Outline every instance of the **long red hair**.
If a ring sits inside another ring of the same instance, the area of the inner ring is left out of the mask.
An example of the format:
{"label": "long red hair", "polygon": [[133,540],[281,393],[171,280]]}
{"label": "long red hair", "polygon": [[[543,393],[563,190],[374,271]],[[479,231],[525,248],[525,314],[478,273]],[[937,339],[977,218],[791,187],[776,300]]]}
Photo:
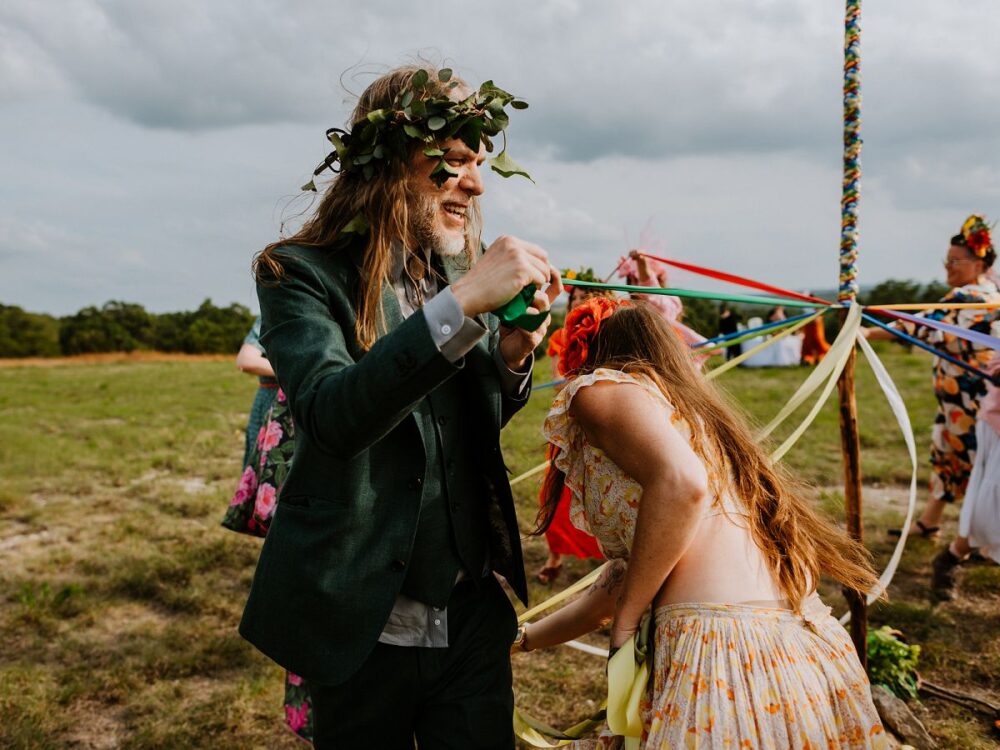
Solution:
{"label": "long red hair", "polygon": [[[601,367],[644,375],[657,385],[691,427],[693,448],[706,463],[721,464],[719,474],[746,508],[752,538],[763,554],[781,591],[795,607],[812,591],[822,573],[850,589],[865,593],[878,583],[867,550],[812,507],[803,497],[802,486],[795,482],[780,465],[773,464],[760,440],[753,436],[746,423],[696,367],[688,350],[658,313],[643,301],[607,306],[593,299],[573,312],[580,324],[575,329],[578,341],[574,357],[584,356],[578,366],[571,362],[573,374],[587,374]],[[546,481],[546,492],[534,531],[541,534],[551,523],[566,478],[556,469]],[[728,488],[714,487],[716,493]]]}

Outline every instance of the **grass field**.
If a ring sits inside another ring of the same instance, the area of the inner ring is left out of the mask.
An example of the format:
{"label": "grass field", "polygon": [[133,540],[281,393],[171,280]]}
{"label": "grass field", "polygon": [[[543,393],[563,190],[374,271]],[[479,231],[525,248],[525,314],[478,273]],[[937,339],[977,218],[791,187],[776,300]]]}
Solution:
{"label": "grass field", "polygon": [[[300,748],[281,723],[281,671],[239,638],[236,629],[260,542],[222,529],[218,525],[239,474],[243,427],[255,384],[226,361],[120,361],[0,368],[0,676],[0,748]],[[1000,567],[980,565],[965,570],[960,601],[934,606],[926,595],[932,544],[917,539],[909,545],[888,602],[872,608],[872,624],[890,623],[922,646],[922,673],[928,678],[1000,701]],[[900,520],[910,468],[894,422],[864,364],[859,370],[867,539],[881,564],[891,551],[883,531]],[[566,726],[593,709],[603,696],[603,661],[565,648],[517,657],[514,665],[518,705],[542,720]],[[836,514],[841,504],[837,414],[830,403],[786,460],[801,476],[817,486],[816,501]],[[891,349],[884,357],[908,404],[920,447],[921,503],[926,479],[925,456],[933,405],[925,356]],[[723,376],[721,383],[757,420],[768,421],[804,376],[804,371],[737,371]],[[995,748],[985,720],[949,704],[928,700],[915,708],[944,748]],[[544,458],[539,428],[553,391],[538,391],[503,435],[507,462],[516,475]],[[531,527],[539,481],[532,479],[515,488],[523,529]],[[525,546],[529,574],[545,560],[544,540],[528,537]],[[590,570],[590,562],[571,561],[559,587]],[[533,584],[532,599],[540,602],[553,590]],[[537,383],[550,379],[546,362],[536,372]],[[834,592],[827,601],[842,608]]]}

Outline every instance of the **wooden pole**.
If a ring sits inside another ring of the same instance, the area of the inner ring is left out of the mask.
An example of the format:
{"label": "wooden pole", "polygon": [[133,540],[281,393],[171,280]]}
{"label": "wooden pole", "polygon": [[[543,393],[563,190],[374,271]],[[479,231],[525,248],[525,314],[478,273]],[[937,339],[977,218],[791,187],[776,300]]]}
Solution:
{"label": "wooden pole", "polygon": [[[848,533],[859,542],[863,541],[862,506],[862,485],[860,463],[860,446],[855,389],[855,366],[856,352],[853,348],[838,382],[840,413],[841,442],[844,461],[844,489],[846,524]],[[851,636],[863,666],[867,668],[867,607],[864,593],[844,590],[851,614],[850,627]]]}
{"label": "wooden pole", "polygon": [[[845,304],[854,302],[857,296],[858,216],[861,171],[860,104],[860,22],[861,0],[846,0],[843,92],[844,134],[842,220],[840,251],[840,281],[838,299]],[[856,352],[853,348],[838,383],[841,438],[844,467],[844,494],[847,531],[855,540],[863,541],[860,447],[855,390],[855,368]],[[845,592],[851,615],[851,636],[863,666],[867,667],[867,613],[865,596],[856,592]],[[842,314],[842,322],[847,313],[846,308]]]}

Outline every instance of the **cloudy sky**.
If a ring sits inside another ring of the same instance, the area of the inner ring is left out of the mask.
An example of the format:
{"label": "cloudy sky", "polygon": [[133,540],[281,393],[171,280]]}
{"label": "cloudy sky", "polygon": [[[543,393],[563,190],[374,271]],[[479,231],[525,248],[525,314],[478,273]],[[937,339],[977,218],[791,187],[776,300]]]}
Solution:
{"label": "cloudy sky", "polygon": [[[155,311],[190,309],[206,298],[257,307],[248,262],[298,212],[297,189],[327,151],[324,130],[344,123],[354,98],[377,72],[421,53],[448,63],[473,84],[488,77],[532,104],[514,116],[510,131],[511,153],[537,181],[487,179],[486,238],[511,233],[542,244],[559,266],[590,265],[607,274],[621,252],[641,241],[669,255],[800,289],[836,286],[839,231],[843,3],[830,0],[636,0],[623,4],[560,0],[515,0],[487,5],[393,0],[211,0],[3,0],[0,17],[0,302],[60,315],[114,298],[138,302]],[[1000,218],[1000,8],[994,0],[868,2],[863,20],[863,111],[862,284],[893,277],[939,279],[947,241],[971,210]],[[701,280],[677,274],[676,285],[705,288]]]}

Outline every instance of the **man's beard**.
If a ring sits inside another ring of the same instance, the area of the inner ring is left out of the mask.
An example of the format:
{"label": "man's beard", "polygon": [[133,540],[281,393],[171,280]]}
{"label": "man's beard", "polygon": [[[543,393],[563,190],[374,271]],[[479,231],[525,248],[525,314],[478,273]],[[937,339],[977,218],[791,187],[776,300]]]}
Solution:
{"label": "man's beard", "polygon": [[435,220],[439,211],[442,210],[438,201],[424,196],[419,196],[411,210],[412,234],[420,247],[443,257],[457,256],[466,250],[466,239],[464,233],[460,235],[446,232],[438,228]]}

